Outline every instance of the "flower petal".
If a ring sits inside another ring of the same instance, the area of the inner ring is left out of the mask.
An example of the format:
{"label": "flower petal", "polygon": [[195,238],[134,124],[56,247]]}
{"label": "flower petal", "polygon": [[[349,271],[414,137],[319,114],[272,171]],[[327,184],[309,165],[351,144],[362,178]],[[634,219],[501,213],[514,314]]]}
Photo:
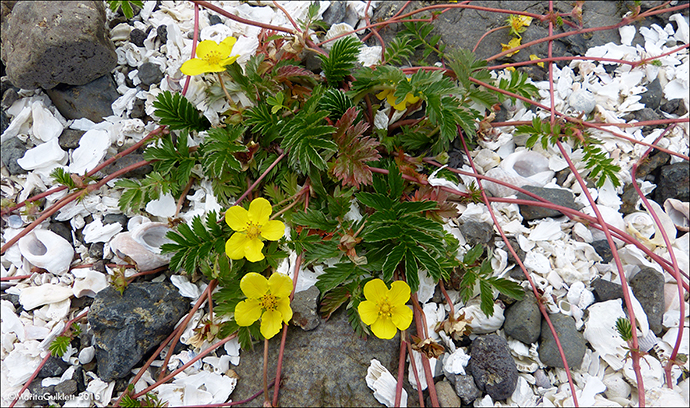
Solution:
{"label": "flower petal", "polygon": [[250,205],[249,210],[249,221],[261,226],[267,223],[272,212],[272,208],[270,204],[266,199],[260,197],[253,200]]}
{"label": "flower petal", "polygon": [[385,283],[380,279],[373,279],[365,284],[363,291],[366,299],[377,304],[380,299],[388,294],[388,289]]}
{"label": "flower petal", "polygon": [[405,101],[410,104],[413,104],[419,101],[420,98],[416,96],[413,96],[413,94],[409,93],[406,96]]}
{"label": "flower petal", "polygon": [[268,282],[269,289],[271,294],[279,298],[287,298],[291,294],[293,287],[293,282],[291,278],[287,275],[280,273],[274,273],[269,277]]}
{"label": "flower petal", "polygon": [[393,307],[391,321],[398,329],[403,330],[407,329],[410,325],[412,321],[413,317],[413,313],[411,309],[405,305]]}
{"label": "flower petal", "polygon": [[410,288],[408,284],[402,281],[395,281],[391,284],[391,288],[388,293],[390,305],[397,306],[403,305],[409,301],[410,297]]}
{"label": "flower petal", "polygon": [[219,44],[212,40],[206,40],[198,43],[196,50],[197,59],[198,58],[202,59],[207,57],[211,53],[215,51],[217,52],[219,48]]}
{"label": "flower petal", "polygon": [[397,330],[390,318],[380,318],[371,325],[372,332],[378,337],[382,339],[390,339],[394,337],[397,331]]}
{"label": "flower petal", "polygon": [[240,287],[242,291],[248,298],[257,299],[265,295],[268,291],[268,283],[267,279],[263,276],[255,272],[250,272],[243,277],[240,282]]}
{"label": "flower petal", "polygon": [[213,68],[204,60],[195,58],[189,60],[182,64],[180,70],[183,74],[191,76],[198,75],[208,72],[214,72],[210,70]]}
{"label": "flower petal", "polygon": [[277,310],[281,313],[283,321],[287,324],[292,317],[293,313],[290,306],[290,301],[288,297],[286,297],[278,300],[277,305]]}
{"label": "flower petal", "polygon": [[261,321],[261,325],[260,329],[261,333],[266,339],[270,339],[278,333],[282,327],[283,322],[282,317],[280,312],[276,311],[266,311],[263,315]]}
{"label": "flower petal", "polygon": [[262,238],[272,241],[276,241],[280,239],[284,236],[285,230],[285,226],[283,222],[276,220],[272,220],[261,226],[260,234]]}
{"label": "flower petal", "polygon": [[226,254],[229,258],[234,260],[241,259],[245,256],[245,250],[247,235],[240,232],[235,232],[231,237],[226,243],[225,248]]}
{"label": "flower petal", "polygon": [[235,319],[236,323],[240,326],[250,326],[255,322],[261,317],[262,309],[260,303],[257,299],[247,299],[239,303],[238,303],[235,309]]}
{"label": "flower petal", "polygon": [[247,210],[240,206],[233,206],[228,209],[225,214],[225,218],[226,222],[233,230],[238,231],[244,231],[247,229],[247,225],[249,221],[249,214]]}
{"label": "flower petal", "polygon": [[237,38],[233,37],[227,37],[217,46],[217,50],[219,54],[224,56],[228,56],[230,55],[235,44],[237,40]]}
{"label": "flower petal", "polygon": [[358,307],[358,311],[360,315],[361,321],[367,325],[372,325],[379,317],[379,310],[378,306],[374,302],[366,300],[361,302]]}
{"label": "flower petal", "polygon": [[393,91],[389,89],[385,89],[380,92],[376,94],[376,97],[381,100],[386,99],[388,95]]}
{"label": "flower petal", "polygon": [[264,259],[264,254],[262,253],[262,249],[264,245],[262,241],[257,238],[252,239],[247,239],[245,242],[245,256],[248,261],[252,262],[256,262],[260,261]]}
{"label": "flower petal", "polygon": [[225,68],[225,67],[234,63],[239,57],[239,55],[234,55],[236,56],[231,56],[228,58],[223,59],[219,64],[221,66]]}

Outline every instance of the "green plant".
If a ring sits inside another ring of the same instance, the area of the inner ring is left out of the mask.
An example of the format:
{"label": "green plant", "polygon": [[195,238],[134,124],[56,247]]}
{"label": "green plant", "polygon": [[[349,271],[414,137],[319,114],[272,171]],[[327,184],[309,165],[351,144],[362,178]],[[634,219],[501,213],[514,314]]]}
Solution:
{"label": "green plant", "polygon": [[57,336],[49,345],[49,350],[53,356],[58,357],[62,357],[65,353],[72,340],[77,336],[81,335],[81,325],[76,322],[72,324],[64,335]]}
{"label": "green plant", "polygon": [[134,11],[132,6],[135,6],[139,8],[143,8],[143,1],[139,0],[108,0],[107,2],[112,12],[116,12],[120,7],[126,19],[131,19],[134,15]]}

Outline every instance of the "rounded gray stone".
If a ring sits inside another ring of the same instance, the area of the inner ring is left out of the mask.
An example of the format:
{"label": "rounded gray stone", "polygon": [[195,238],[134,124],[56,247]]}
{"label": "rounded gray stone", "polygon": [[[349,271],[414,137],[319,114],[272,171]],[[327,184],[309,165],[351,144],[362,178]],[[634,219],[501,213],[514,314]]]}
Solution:
{"label": "rounded gray stone", "polygon": [[504,330],[506,334],[528,345],[534,343],[539,339],[541,332],[541,314],[534,295],[531,291],[526,293],[524,299],[517,302],[507,309],[505,313],[505,317]]}
{"label": "rounded gray stone", "polygon": [[478,389],[472,376],[468,375],[455,375],[455,391],[458,396],[462,401],[463,405],[470,405],[473,401],[482,396],[482,392]]}
{"label": "rounded gray stone", "polygon": [[[551,321],[557,334],[570,369],[575,369],[580,367],[583,358],[586,351],[586,342],[583,336],[576,328],[575,321],[572,317],[558,313],[548,315]],[[546,320],[542,320],[541,337],[539,348],[539,359],[546,365],[550,367],[555,367],[564,368],[563,362],[557,347],[556,342]]]}
{"label": "rounded gray stone", "polygon": [[510,353],[507,341],[504,338],[497,335],[483,335],[477,337],[472,343],[470,355],[471,357],[468,366],[468,371],[472,376],[478,388],[483,391],[489,394],[493,400],[497,401],[506,399],[512,395],[517,385],[518,373],[516,365]]}
{"label": "rounded gray stone", "polygon": [[447,381],[439,381],[435,386],[438,400],[440,407],[459,407],[461,404],[460,398],[458,396],[455,392],[452,385]]}
{"label": "rounded gray stone", "polygon": [[11,175],[25,174],[28,172],[17,163],[17,160],[23,157],[27,150],[26,146],[18,138],[14,137],[2,142],[0,147],[2,152],[1,157],[2,162],[5,166]]}
{"label": "rounded gray stone", "polygon": [[50,89],[61,83],[72,85],[83,85],[111,71],[118,64],[115,49],[105,25],[105,7],[103,2],[93,1],[23,1],[16,4],[9,15],[3,28],[2,45],[2,59],[5,63],[8,75],[15,86],[25,89]]}
{"label": "rounded gray stone", "polygon": [[45,92],[59,111],[65,118],[72,119],[87,118],[96,123],[101,122],[105,116],[113,115],[112,104],[120,96],[117,91],[117,87],[111,75],[107,74],[100,77],[84,85],[59,85]]}
{"label": "rounded gray stone", "polygon": [[635,296],[646,314],[650,329],[657,335],[660,335],[663,330],[662,321],[665,307],[664,303],[664,286],[665,280],[663,275],[652,268],[644,267],[630,280],[630,286]]}

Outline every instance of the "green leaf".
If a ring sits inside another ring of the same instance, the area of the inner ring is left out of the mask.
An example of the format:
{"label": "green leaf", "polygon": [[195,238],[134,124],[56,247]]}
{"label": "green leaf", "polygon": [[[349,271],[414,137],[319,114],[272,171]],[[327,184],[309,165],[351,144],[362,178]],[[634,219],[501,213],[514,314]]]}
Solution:
{"label": "green leaf", "polygon": [[185,129],[199,131],[207,130],[211,127],[210,123],[185,97],[178,93],[173,94],[169,91],[164,91],[158,95],[153,105],[156,109],[153,114],[160,118],[160,124],[169,126],[170,129]]}
{"label": "green leaf", "polygon": [[394,225],[380,226],[376,225],[369,228],[367,232],[364,235],[364,239],[369,242],[378,242],[386,240],[396,239],[400,238],[402,233],[402,229],[398,225]]}
{"label": "green leaf", "polygon": [[395,269],[402,260],[407,248],[403,242],[391,250],[385,261],[382,268],[383,277],[384,282],[391,282],[393,279],[393,274]]}
{"label": "green leaf", "polygon": [[115,183],[115,187],[125,188],[118,202],[120,209],[125,212],[129,209],[137,211],[149,202],[158,199],[161,195],[176,191],[177,184],[172,181],[167,179],[157,172],[153,172],[146,175],[144,179],[140,181],[136,180],[120,179]]}
{"label": "green leaf", "polygon": [[121,8],[124,15],[127,19],[131,19],[134,15],[132,5],[136,6],[141,9],[144,7],[142,0],[108,0],[107,2],[110,8],[114,13],[117,12],[118,8]]}
{"label": "green leaf", "polygon": [[389,189],[388,196],[394,199],[398,199],[402,195],[403,187],[403,181],[402,176],[396,164],[391,164],[388,169],[389,170],[388,179],[388,183]]}
{"label": "green leaf", "polygon": [[343,186],[349,185],[359,189],[360,184],[371,184],[372,180],[372,173],[366,162],[376,161],[381,157],[377,150],[379,143],[375,138],[362,135],[368,129],[368,124],[361,122],[354,124],[357,116],[357,110],[353,107],[348,109],[342,117],[336,123],[336,131],[333,138],[338,147],[338,152],[335,160],[332,164],[330,171],[337,179],[342,181]]}
{"label": "green leaf", "polygon": [[417,263],[416,258],[412,252],[411,248],[407,248],[405,255],[405,274],[407,282],[411,289],[412,293],[416,292],[418,289],[420,280],[419,280]]}
{"label": "green leaf", "polygon": [[491,286],[488,281],[482,279],[479,281],[480,289],[480,297],[481,301],[480,306],[481,311],[487,316],[489,317],[493,316],[494,312],[494,305],[493,292]]}
{"label": "green leaf", "polygon": [[357,266],[351,262],[342,262],[331,267],[324,269],[324,273],[318,276],[315,286],[319,289],[321,293],[325,293],[331,290],[347,280],[347,279],[356,274]]}
{"label": "green leaf", "polygon": [[399,34],[386,45],[385,60],[388,64],[401,65],[404,61],[408,61],[414,53],[414,47],[412,47],[410,36],[407,34]]}
{"label": "green leaf", "polygon": [[72,339],[68,336],[58,336],[49,344],[49,349],[52,355],[56,357],[62,357],[66,351]]}
{"label": "green leaf", "polygon": [[330,88],[325,92],[319,101],[318,106],[318,110],[328,112],[328,117],[332,120],[336,120],[343,117],[348,109],[355,107],[352,101],[342,90]]}
{"label": "green leaf", "polygon": [[242,171],[242,165],[239,160],[235,157],[235,153],[248,151],[245,145],[240,144],[246,129],[245,127],[231,126],[209,129],[208,134],[204,141],[200,146],[201,158],[201,163],[205,170],[205,172],[211,179],[221,177],[230,171],[237,172]]}
{"label": "green leaf", "polygon": [[318,57],[322,62],[321,67],[330,86],[337,87],[350,72],[351,69],[354,68],[360,48],[362,44],[360,40],[354,37],[348,36],[335,41],[328,56],[319,54]]}
{"label": "green leaf", "polygon": [[417,246],[410,246],[409,249],[415,257],[428,272],[430,276],[437,280],[441,278],[443,272],[439,264],[423,247]]}
{"label": "green leaf", "polygon": [[471,265],[475,264],[475,263],[483,253],[484,249],[482,245],[477,245],[468,251],[467,251],[463,258],[463,263],[467,265]]}
{"label": "green leaf", "polygon": [[177,139],[177,146],[172,140],[172,134],[162,137],[160,147],[149,146],[144,153],[144,159],[154,162],[152,164],[155,171],[168,179],[178,185],[174,190],[179,190],[188,183],[192,169],[196,162],[195,154],[189,152],[188,144],[188,134],[185,129]]}
{"label": "green leaf", "polygon": [[320,230],[328,232],[333,232],[338,225],[338,221],[326,218],[326,215],[322,212],[309,209],[303,213],[298,212],[293,215],[292,218],[293,223],[297,225],[302,225],[312,229]]}
{"label": "green leaf", "polygon": [[218,223],[218,215],[214,210],[208,213],[205,224],[200,215],[193,218],[191,227],[186,224],[179,224],[177,232],[171,230],[165,237],[175,242],[163,244],[161,248],[163,253],[173,253],[170,265],[171,270],[184,269],[188,274],[192,274],[199,268],[201,263],[210,263],[214,255],[224,254],[225,242],[231,233],[224,223]]}
{"label": "green leaf", "polygon": [[392,207],[393,201],[389,198],[383,194],[375,193],[360,192],[355,194],[355,196],[359,202],[367,206],[375,209],[381,211]]}
{"label": "green leaf", "polygon": [[507,279],[501,278],[492,277],[487,280],[491,285],[501,293],[517,300],[523,300],[525,293],[523,289],[520,285],[513,281]]}

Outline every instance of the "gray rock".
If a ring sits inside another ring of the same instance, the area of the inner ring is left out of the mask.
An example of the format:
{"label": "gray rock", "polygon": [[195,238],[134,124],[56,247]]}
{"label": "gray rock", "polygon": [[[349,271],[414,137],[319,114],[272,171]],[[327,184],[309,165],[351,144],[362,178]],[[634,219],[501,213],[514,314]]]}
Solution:
{"label": "gray rock", "polygon": [[528,345],[534,343],[538,340],[541,333],[541,314],[535,296],[531,291],[527,291],[523,300],[517,302],[505,311],[505,317],[504,330],[506,334]]}
{"label": "gray rock", "polygon": [[592,242],[591,245],[595,250],[598,255],[603,259],[603,263],[609,263],[613,257],[612,251],[609,244],[607,240],[598,240]]}
{"label": "gray rock", "polygon": [[212,25],[221,24],[222,22],[222,20],[219,15],[213,14],[208,15],[209,25],[214,26]]}
{"label": "gray rock", "polygon": [[658,78],[646,85],[647,91],[641,94],[641,98],[639,103],[644,104],[646,108],[653,110],[659,108],[663,95],[663,91]]}
{"label": "gray rock", "polygon": [[9,301],[13,306],[14,307],[17,314],[20,314],[20,307],[22,311],[24,309],[19,301],[19,295],[4,293],[0,294],[0,299]]}
{"label": "gray rock", "polygon": [[488,243],[491,239],[493,235],[493,229],[492,225],[482,222],[468,221],[458,227],[469,245],[474,246],[479,244],[483,245]]}
{"label": "gray rock", "polygon": [[[571,317],[558,313],[549,315],[551,321],[558,336],[568,364],[571,369],[579,368],[582,362],[586,349],[586,343],[583,335],[576,330],[575,320]],[[559,353],[555,340],[545,318],[542,322],[541,337],[539,348],[539,356],[541,361],[549,367],[557,367],[564,368],[563,362]]]}
{"label": "gray rock", "polygon": [[674,198],[684,202],[690,201],[690,163],[686,161],[667,165],[662,167],[655,192],[655,201],[661,205],[669,198]]}
{"label": "gray rock", "polygon": [[[143,155],[138,153],[132,153],[118,159],[103,169],[98,173],[107,174],[111,174],[127,167],[131,165],[144,160]],[[122,175],[123,178],[144,178],[149,172],[153,171],[153,167],[149,164],[132,170]],[[109,160],[112,156],[107,155],[105,160]]]}
{"label": "gray rock", "polygon": [[622,288],[620,284],[618,284],[599,278],[592,282],[593,293],[595,297],[595,300],[601,302],[610,300],[623,298]]}
{"label": "gray rock", "polygon": [[102,242],[95,242],[90,245],[88,252],[89,256],[96,259],[102,259],[104,254],[104,243]]}
{"label": "gray rock", "polygon": [[28,172],[17,163],[17,160],[23,157],[27,150],[26,146],[18,138],[14,137],[3,142],[0,146],[2,153],[1,158],[2,162],[8,170],[11,175],[25,174]]}
{"label": "gray rock", "polygon": [[[12,87],[2,92],[2,100],[0,104],[4,110],[10,107],[20,98],[17,92],[19,89]],[[2,77],[5,78],[7,77]],[[3,131],[4,133],[4,128]]]}
{"label": "gray rock", "polygon": [[621,195],[621,199],[622,203],[619,211],[624,215],[628,215],[629,214],[637,211],[636,207],[639,197],[632,183],[629,183],[624,185],[623,192]]}
{"label": "gray rock", "polygon": [[77,381],[70,379],[58,384],[54,385],[54,392],[57,400],[67,399],[63,397],[69,396],[73,396],[77,394],[78,388]]}
{"label": "gray rock", "polygon": [[122,295],[111,286],[98,293],[91,307],[88,319],[94,334],[99,377],[106,382],[129,375],[131,370],[143,357],[169,335],[175,325],[190,307],[188,300],[180,295],[176,287],[167,283],[134,283],[129,285]]}
{"label": "gray rock", "polygon": [[138,72],[138,77],[140,78],[142,87],[147,90],[150,86],[150,85],[159,83],[164,77],[159,65],[150,62],[146,62],[139,67]]}
{"label": "gray rock", "polygon": [[61,85],[46,91],[51,100],[62,115],[68,119],[72,119],[87,118],[96,123],[101,122],[104,117],[112,115],[113,113],[111,105],[120,96],[117,91],[117,87],[110,74],[100,77],[86,84],[73,86],[67,85]]}
{"label": "gray rock", "polygon": [[112,224],[116,222],[120,223],[123,229],[123,230],[127,230],[128,218],[126,215],[122,214],[106,214],[103,219],[103,224],[105,225]]}
{"label": "gray rock", "polygon": [[321,320],[317,313],[318,299],[320,292],[316,286],[309,287],[309,289],[295,293],[294,299],[291,304],[293,312],[292,320],[293,324],[302,328],[303,330],[308,331],[315,329],[320,324]]}
{"label": "gray rock", "polygon": [[[661,119],[659,115],[651,108],[644,108],[634,112],[631,116],[634,119],[639,122],[652,121]],[[648,130],[651,132],[651,128]]]}
{"label": "gray rock", "polygon": [[662,320],[665,307],[664,294],[664,286],[665,280],[663,275],[652,268],[644,267],[630,280],[630,286],[635,296],[638,300],[644,311],[647,316],[650,328],[656,335],[660,335],[663,330],[662,324]]}
{"label": "gray rock", "polygon": [[447,381],[439,381],[435,386],[438,400],[440,407],[459,407],[461,404],[460,398],[458,396],[455,392],[452,385]]}
{"label": "gray rock", "polygon": [[[523,186],[524,189],[554,204],[577,210],[581,209],[575,202],[572,192],[568,190],[538,187],[534,186]],[[527,221],[549,217],[559,217],[563,215],[560,211],[543,207],[528,205],[519,205],[520,212],[526,222]],[[537,201],[525,194],[518,192],[516,197],[519,199]]]}
{"label": "gray rock", "polygon": [[162,43],[160,44],[165,44],[167,41],[167,25],[162,24],[157,27],[157,39]]}
{"label": "gray rock", "polygon": [[4,133],[5,131],[9,126],[10,121],[6,114],[5,113],[5,109],[1,109],[3,110],[0,110],[0,134]]}
{"label": "gray rock", "polygon": [[323,21],[331,26],[345,21],[347,4],[345,1],[332,1],[328,9],[324,12],[323,17]]}
{"label": "gray rock", "polygon": [[670,158],[669,154],[665,152],[658,152],[655,154],[651,154],[638,166],[636,174],[636,178],[644,178],[653,172],[658,168],[667,164]]}
{"label": "gray rock", "polygon": [[79,142],[85,131],[78,130],[67,128],[65,128],[59,137],[59,143],[60,147],[64,150],[75,149],[79,147]]}
{"label": "gray rock", "polygon": [[455,391],[458,396],[462,401],[462,405],[470,405],[473,401],[482,396],[482,393],[476,385],[473,377],[469,375],[455,375]]}
{"label": "gray rock", "polygon": [[504,400],[511,396],[516,387],[518,376],[517,368],[509,350],[507,341],[504,338],[497,335],[483,335],[477,337],[472,343],[468,371],[472,376],[478,388],[491,396],[493,400]]}
{"label": "gray rock", "polygon": [[65,239],[72,244],[73,240],[71,230],[68,223],[62,222],[54,222],[49,223],[48,228],[49,230],[59,235]]}
{"label": "gray rock", "polygon": [[[321,323],[314,331],[306,332],[291,325],[288,328],[281,378],[282,382],[279,398],[280,406],[380,406],[371,391],[366,385],[365,378],[371,359],[375,358],[394,375],[397,374],[399,334],[391,340],[382,340],[372,336],[365,340],[358,338],[349,324],[344,309],[334,313],[329,320]],[[246,399],[262,388],[263,344],[259,343],[251,350],[243,351],[239,366],[233,368],[241,378],[232,394],[235,401]],[[277,335],[269,341],[269,361],[268,365],[269,381],[275,374],[281,335]],[[415,406],[416,393],[408,389],[408,406]],[[262,398],[256,398],[244,406],[257,407],[262,406]]]}
{"label": "gray rock", "polygon": [[66,370],[70,365],[62,360],[63,359],[59,357],[52,356],[48,358],[45,364],[38,373],[37,378],[54,377],[60,377]]}
{"label": "gray rock", "polygon": [[144,42],[148,36],[147,32],[137,28],[134,28],[130,33],[129,35],[130,41],[134,44],[139,47],[144,47]]}
{"label": "gray rock", "polygon": [[18,2],[7,19],[2,38],[2,59],[5,63],[8,75],[15,86],[25,89],[50,89],[61,83],[72,85],[84,85],[109,72],[117,65],[117,58],[113,44],[106,29],[105,3],[93,1],[66,1],[32,2]]}

